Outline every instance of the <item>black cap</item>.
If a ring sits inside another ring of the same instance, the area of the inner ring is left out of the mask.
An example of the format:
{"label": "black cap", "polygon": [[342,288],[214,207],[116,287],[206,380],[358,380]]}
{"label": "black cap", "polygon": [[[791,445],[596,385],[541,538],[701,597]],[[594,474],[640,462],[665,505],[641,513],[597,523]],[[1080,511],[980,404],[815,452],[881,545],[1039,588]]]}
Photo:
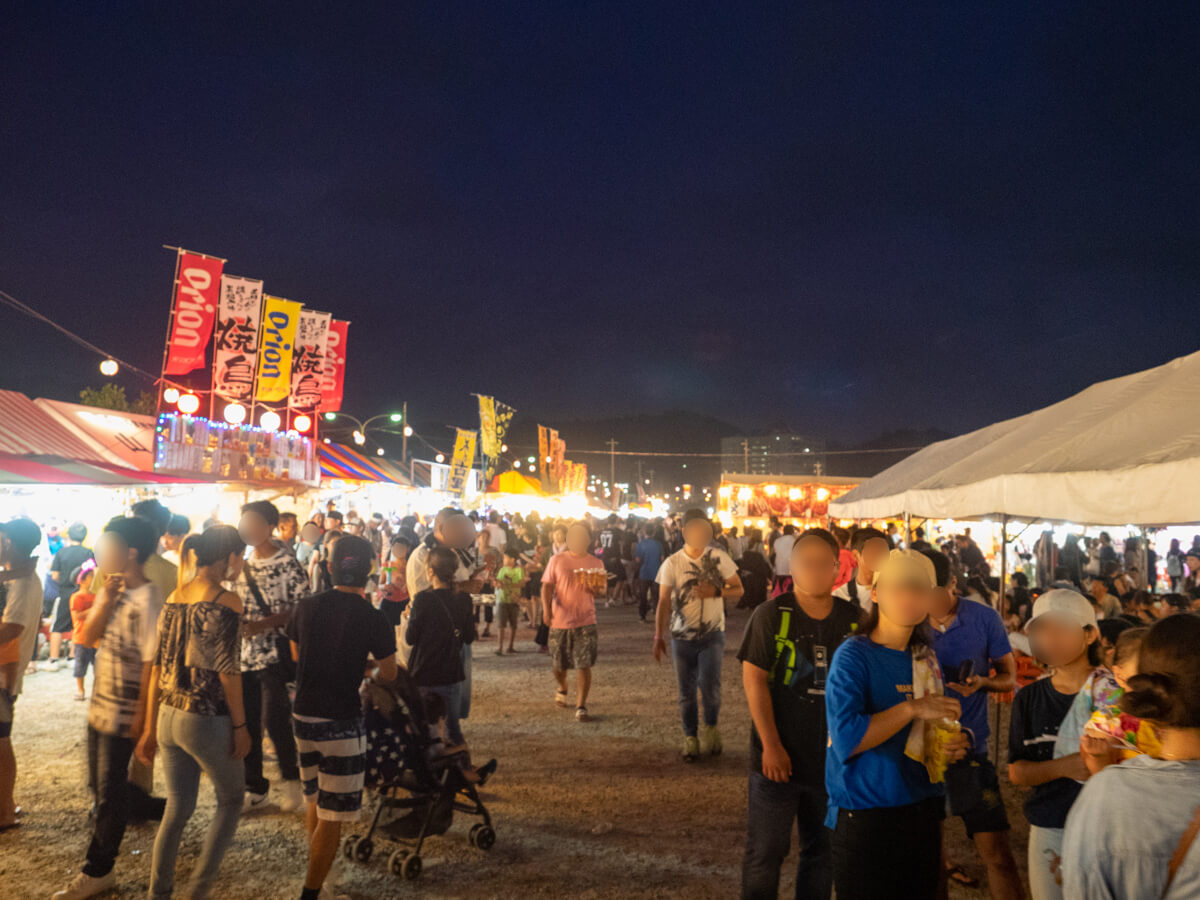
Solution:
{"label": "black cap", "polygon": [[17,553],[25,557],[29,557],[41,542],[42,534],[40,528],[31,520],[27,518],[17,518],[4,523],[0,523],[0,530],[12,543]]}

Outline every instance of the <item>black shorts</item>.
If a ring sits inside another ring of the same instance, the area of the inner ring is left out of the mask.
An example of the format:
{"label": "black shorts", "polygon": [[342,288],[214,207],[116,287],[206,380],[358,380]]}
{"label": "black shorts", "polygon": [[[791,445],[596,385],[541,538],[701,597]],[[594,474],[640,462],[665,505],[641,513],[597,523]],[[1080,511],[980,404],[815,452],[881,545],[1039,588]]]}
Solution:
{"label": "black shorts", "polygon": [[962,818],[968,837],[973,838],[976,833],[1007,832],[1010,827],[994,764],[986,756],[976,756],[957,765],[969,765],[973,777],[960,780],[952,774],[948,774],[946,783],[948,811],[953,810]]}

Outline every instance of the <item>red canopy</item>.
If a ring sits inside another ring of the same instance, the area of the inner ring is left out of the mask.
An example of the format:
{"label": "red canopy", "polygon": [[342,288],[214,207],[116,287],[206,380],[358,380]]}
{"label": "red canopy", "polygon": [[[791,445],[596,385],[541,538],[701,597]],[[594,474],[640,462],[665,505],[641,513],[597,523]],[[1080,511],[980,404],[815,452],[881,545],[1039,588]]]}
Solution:
{"label": "red canopy", "polygon": [[116,485],[204,483],[198,480],[126,468],[103,462],[88,462],[47,454],[22,454],[0,453],[0,484],[98,485]]}

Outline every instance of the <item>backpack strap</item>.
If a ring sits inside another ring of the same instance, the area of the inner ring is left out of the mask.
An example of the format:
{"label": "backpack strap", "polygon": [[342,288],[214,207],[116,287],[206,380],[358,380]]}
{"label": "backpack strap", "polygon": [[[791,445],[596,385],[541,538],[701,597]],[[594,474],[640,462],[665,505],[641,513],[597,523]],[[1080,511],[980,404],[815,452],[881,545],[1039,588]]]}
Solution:
{"label": "backpack strap", "polygon": [[850,581],[847,584],[847,590],[853,602],[858,603],[859,599],[857,577],[857,568],[852,574]]}
{"label": "backpack strap", "polygon": [[781,662],[785,660],[782,684],[791,685],[795,673],[796,659],[795,643],[790,639],[790,626],[791,610],[785,607],[779,607],[780,621],[775,637],[776,656],[769,673],[769,678],[774,681]]}
{"label": "backpack strap", "polygon": [[1170,861],[1168,871],[1168,877],[1163,890],[1162,897],[1166,898],[1177,873],[1187,856],[1191,847],[1200,831],[1200,807],[1198,807],[1191,821],[1182,836]]}

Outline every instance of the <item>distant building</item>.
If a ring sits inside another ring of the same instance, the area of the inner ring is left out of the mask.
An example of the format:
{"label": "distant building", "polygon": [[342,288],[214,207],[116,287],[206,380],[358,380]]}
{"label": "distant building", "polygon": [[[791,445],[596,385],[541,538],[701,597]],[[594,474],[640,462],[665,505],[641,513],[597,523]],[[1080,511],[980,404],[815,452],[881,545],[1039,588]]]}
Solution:
{"label": "distant building", "polygon": [[775,432],[765,435],[723,437],[721,443],[722,471],[758,475],[814,475],[829,474],[825,456],[825,440],[784,432]]}

